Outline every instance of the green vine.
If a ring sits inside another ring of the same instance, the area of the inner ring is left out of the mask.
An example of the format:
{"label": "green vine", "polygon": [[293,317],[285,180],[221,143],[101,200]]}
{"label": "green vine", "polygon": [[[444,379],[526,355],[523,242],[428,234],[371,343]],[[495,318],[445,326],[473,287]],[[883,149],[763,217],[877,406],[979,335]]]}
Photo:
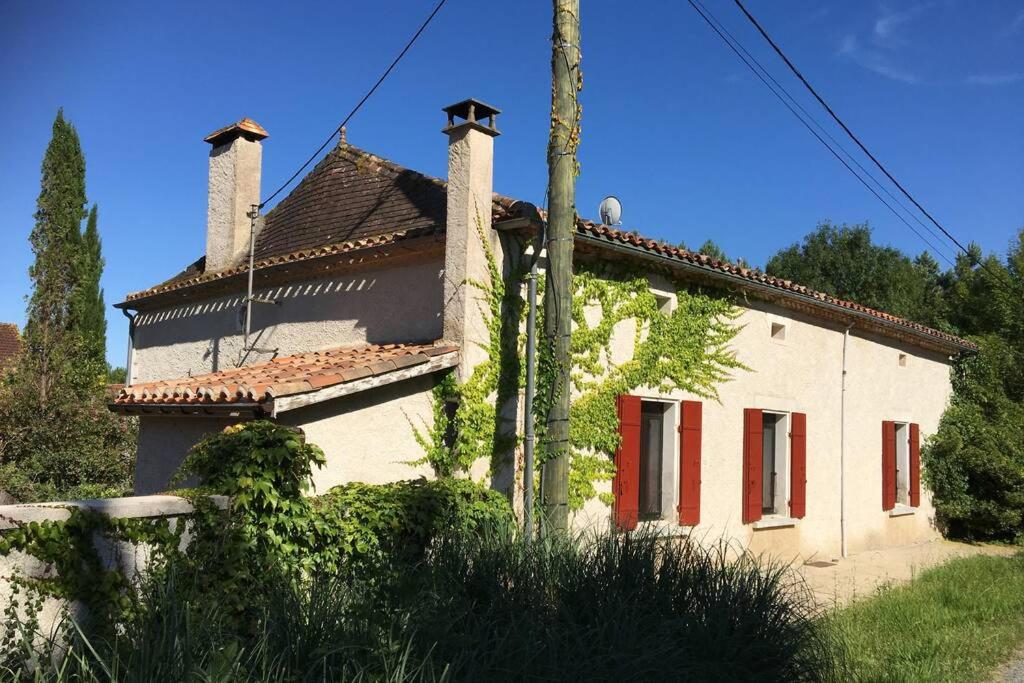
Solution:
{"label": "green vine", "polygon": [[113,518],[98,511],[69,506],[69,519],[24,523],[0,535],[0,556],[7,556],[14,551],[24,553],[55,569],[54,575],[41,578],[16,576],[16,582],[39,595],[79,602],[88,609],[90,620],[99,627],[107,626],[133,613],[138,607],[135,593],[131,590],[131,578],[120,565],[110,569],[98,549],[97,539],[113,543],[127,543],[149,547],[147,574],[156,574],[177,551],[183,526],[173,529],[169,519],[143,519]]}
{"label": "green vine", "polygon": [[[733,370],[747,370],[729,346],[740,329],[733,323],[740,313],[728,298],[682,288],[676,289],[676,307],[668,313],[651,290],[646,275],[600,273],[581,267],[573,279],[572,385],[575,393],[570,408],[570,508],[579,509],[585,501],[596,496],[595,482],[610,480],[615,472],[613,457],[619,443],[616,397],[644,387],[661,393],[684,392],[717,401],[717,386],[730,379]],[[612,363],[612,337],[617,326],[630,319],[636,323],[631,358],[617,365]],[[586,311],[595,306],[601,315],[594,325],[588,324]],[[604,495],[601,500],[610,504],[610,496]]]}
{"label": "green vine", "polygon": [[[487,263],[487,277],[485,281],[470,279],[465,283],[480,293],[478,305],[487,330],[487,340],[479,345],[485,352],[485,359],[474,367],[469,377],[462,383],[456,382],[454,375],[448,374],[433,388],[433,423],[425,428],[414,427],[414,437],[425,455],[414,463],[428,463],[439,477],[467,471],[479,459],[488,458],[493,470],[507,458],[517,442],[514,416],[506,418],[502,409],[514,399],[522,383],[520,324],[524,317],[525,301],[521,291],[525,273],[522,262],[523,246],[511,237],[507,237],[504,252],[509,259],[509,277],[505,279],[478,217],[477,232]],[[455,405],[454,414],[448,414],[447,405]]]}

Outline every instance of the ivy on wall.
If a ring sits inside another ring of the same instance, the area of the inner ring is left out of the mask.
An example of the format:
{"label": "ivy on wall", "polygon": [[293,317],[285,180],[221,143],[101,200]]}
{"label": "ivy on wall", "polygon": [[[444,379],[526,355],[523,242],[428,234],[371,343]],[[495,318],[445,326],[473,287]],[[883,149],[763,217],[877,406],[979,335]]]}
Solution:
{"label": "ivy on wall", "polygon": [[414,436],[425,455],[415,462],[429,464],[438,476],[447,477],[467,470],[480,459],[488,459],[493,469],[506,460],[517,442],[515,415],[505,416],[502,411],[516,395],[523,382],[520,358],[523,341],[520,337],[520,327],[525,311],[525,300],[521,291],[525,273],[523,266],[523,245],[515,237],[502,235],[505,256],[509,262],[509,276],[505,278],[489,242],[484,236],[482,222],[477,219],[477,233],[487,262],[487,281],[469,280],[466,284],[481,294],[477,299],[487,332],[486,342],[479,344],[485,352],[485,359],[475,366],[466,380],[459,384],[452,373],[447,374],[433,389],[433,424],[423,429],[414,428]]}
{"label": "ivy on wall", "polygon": [[[677,289],[675,307],[670,311],[650,290],[649,278],[641,274],[610,271],[599,273],[584,266],[574,276],[571,380],[575,395],[570,407],[570,509],[580,509],[586,500],[596,497],[595,482],[609,480],[615,474],[614,455],[619,443],[616,397],[645,387],[663,394],[680,391],[717,401],[719,384],[729,380],[733,371],[746,369],[729,346],[740,329],[734,322],[740,312],[727,297],[681,288]],[[621,363],[612,363],[614,334],[629,320],[635,326],[631,356]],[[588,322],[588,309],[598,316],[593,325]],[[610,495],[601,499],[610,504]]]}
{"label": "ivy on wall", "polygon": [[[727,296],[681,287],[676,290],[676,306],[669,312],[651,291],[648,277],[639,272],[579,265],[573,279],[572,387],[575,394],[570,409],[570,509],[579,510],[588,499],[598,497],[596,483],[610,480],[615,473],[614,455],[619,443],[616,397],[644,387],[663,393],[679,391],[710,399],[718,399],[717,387],[730,378],[733,371],[746,369],[729,346],[740,328],[734,323],[740,312]],[[434,425],[415,435],[424,452],[423,459],[442,477],[465,471],[481,458],[491,458],[492,470],[515,443],[515,425],[505,424],[496,405],[503,406],[525,385],[521,364],[525,339],[520,333],[525,309],[523,244],[504,251],[514,262],[507,279],[503,278],[493,253],[478,224],[478,234],[487,257],[489,281],[468,283],[482,293],[483,315],[488,332],[485,360],[474,368],[469,379],[459,385],[450,373],[434,388]],[[537,388],[534,409],[539,437],[542,441],[547,391],[555,372],[552,357],[541,340],[538,347]],[[628,320],[635,324],[631,358],[618,364],[612,362],[613,335]],[[542,313],[544,279],[538,285],[538,318]],[[593,324],[588,323],[588,310],[599,315]],[[453,415],[445,408],[454,405]],[[610,504],[609,495],[600,498]]]}

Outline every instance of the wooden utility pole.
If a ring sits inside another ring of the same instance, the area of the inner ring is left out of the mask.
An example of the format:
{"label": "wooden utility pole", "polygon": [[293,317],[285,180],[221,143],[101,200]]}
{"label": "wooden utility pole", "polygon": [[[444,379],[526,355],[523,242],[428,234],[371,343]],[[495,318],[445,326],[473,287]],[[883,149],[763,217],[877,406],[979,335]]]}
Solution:
{"label": "wooden utility pole", "polygon": [[570,348],[573,258],[573,243],[576,219],[575,202],[575,180],[577,173],[576,149],[578,145],[580,112],[577,95],[582,86],[580,62],[579,0],[554,0],[554,28],[552,40],[552,76],[553,80],[550,135],[547,158],[549,175],[548,190],[548,219],[546,245],[548,262],[544,301],[544,334],[545,354],[552,362],[553,377],[546,398],[549,408],[546,422],[545,459],[542,470],[541,491],[545,518],[543,527],[549,533],[564,533],[568,527],[569,421],[571,352]]}

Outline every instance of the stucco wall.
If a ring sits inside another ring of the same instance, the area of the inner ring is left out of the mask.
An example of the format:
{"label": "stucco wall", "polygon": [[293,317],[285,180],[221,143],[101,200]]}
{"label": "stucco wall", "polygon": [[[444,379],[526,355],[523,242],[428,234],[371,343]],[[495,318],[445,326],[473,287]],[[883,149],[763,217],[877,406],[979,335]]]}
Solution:
{"label": "stucco wall", "polygon": [[[748,301],[736,323],[742,327],[733,344],[739,358],[751,371],[735,371],[733,380],[720,386],[720,402],[703,400],[701,523],[689,533],[701,539],[731,539],[751,548],[785,557],[827,558],[840,556],[840,447],[843,326],[808,317],[771,304]],[[946,358],[887,338],[861,336],[856,327],[851,330],[847,352],[846,453],[847,547],[852,552],[937,538],[930,496],[923,486],[920,506],[912,516],[892,517],[881,508],[881,422],[891,420],[920,423],[922,444],[934,432],[951,393],[949,369]],[[794,527],[756,530],[741,520],[743,413],[745,408],[807,413],[807,513]],[[576,517],[577,526],[609,524],[610,509],[593,500]],[[631,355],[634,324],[621,324],[613,336],[613,358],[624,359]],[[632,393],[648,398],[700,399],[680,393],[666,395],[640,388]],[[785,340],[772,339],[772,322],[786,325]],[[669,283],[656,279],[651,282],[658,289],[673,289]],[[668,532],[680,531],[674,520],[663,525]],[[678,461],[678,441],[673,442],[673,468]],[[899,354],[907,354],[906,367],[899,366]],[[674,506],[665,516],[675,519]]]}
{"label": "stucco wall", "polygon": [[[280,300],[280,305],[253,304],[253,344],[261,351],[252,353],[244,364],[265,362],[274,356],[264,350],[276,349],[279,356],[349,345],[411,341],[430,341],[441,337],[443,259],[439,254],[429,260],[392,267],[368,269],[355,273],[256,290],[257,298]],[[137,316],[132,381],[138,382],[196,375],[238,366],[243,342],[243,292],[228,296],[197,301],[141,313]]]}
{"label": "stucco wall", "polygon": [[[315,491],[321,493],[338,484],[353,481],[380,483],[431,475],[430,467],[407,464],[423,455],[414,437],[413,426],[428,429],[432,419],[432,397],[433,377],[427,376],[398,382],[337,399],[280,414],[277,421],[304,429],[308,441],[322,447],[327,458],[327,466],[314,472]],[[177,470],[190,447],[206,435],[220,430],[238,420],[200,417],[141,417],[135,480],[135,495],[151,494],[167,490],[170,479]]]}

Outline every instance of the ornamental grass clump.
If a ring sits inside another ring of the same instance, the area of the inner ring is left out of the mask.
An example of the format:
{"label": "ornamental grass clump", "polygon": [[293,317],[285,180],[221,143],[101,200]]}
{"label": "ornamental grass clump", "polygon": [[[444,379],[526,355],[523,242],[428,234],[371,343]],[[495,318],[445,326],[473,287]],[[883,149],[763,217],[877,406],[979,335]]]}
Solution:
{"label": "ornamental grass clump", "polygon": [[816,681],[837,678],[837,647],[821,623],[806,590],[785,565],[765,563],[722,544],[704,547],[692,542],[666,542],[645,533],[594,535],[572,539],[551,539],[531,545],[509,539],[487,539],[477,542],[451,538],[440,545],[415,575],[417,604],[408,606],[407,619],[420,657],[449,669],[457,680],[765,680]]}

